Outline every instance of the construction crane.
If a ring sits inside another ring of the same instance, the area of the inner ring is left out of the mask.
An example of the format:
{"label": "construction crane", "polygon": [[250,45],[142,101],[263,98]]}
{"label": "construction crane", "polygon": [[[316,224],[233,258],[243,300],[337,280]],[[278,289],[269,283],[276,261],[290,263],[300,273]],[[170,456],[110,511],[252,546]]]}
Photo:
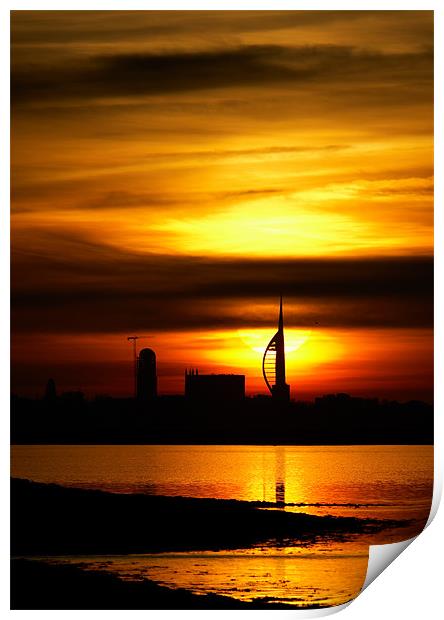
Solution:
{"label": "construction crane", "polygon": [[137,359],[137,340],[147,338],[150,336],[138,336],[137,335],[133,336],[127,337],[127,340],[133,344],[134,369],[134,397],[137,398],[137,366],[138,368]]}

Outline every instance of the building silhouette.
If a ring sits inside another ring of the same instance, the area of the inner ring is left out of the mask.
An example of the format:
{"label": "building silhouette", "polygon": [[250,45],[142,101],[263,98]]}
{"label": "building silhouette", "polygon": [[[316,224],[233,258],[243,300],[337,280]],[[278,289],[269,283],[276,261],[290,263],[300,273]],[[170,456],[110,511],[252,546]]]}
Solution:
{"label": "building silhouette", "polygon": [[137,359],[137,399],[141,401],[146,401],[151,400],[157,397],[157,382],[156,359],[155,352],[149,348],[145,348],[141,350]]}
{"label": "building silhouette", "polygon": [[54,379],[50,378],[49,378],[45,389],[44,400],[49,403],[52,403],[56,401],[57,397],[56,385]]}
{"label": "building silhouette", "polygon": [[196,401],[221,402],[231,402],[240,401],[245,398],[245,375],[225,374],[199,374],[198,370],[185,370],[185,395],[188,399]]}
{"label": "building silhouette", "polygon": [[264,380],[273,398],[278,401],[287,402],[290,400],[290,386],[286,383],[285,368],[285,356],[284,333],[282,296],[280,298],[280,306],[278,326],[278,330],[268,344],[264,353],[262,367]]}

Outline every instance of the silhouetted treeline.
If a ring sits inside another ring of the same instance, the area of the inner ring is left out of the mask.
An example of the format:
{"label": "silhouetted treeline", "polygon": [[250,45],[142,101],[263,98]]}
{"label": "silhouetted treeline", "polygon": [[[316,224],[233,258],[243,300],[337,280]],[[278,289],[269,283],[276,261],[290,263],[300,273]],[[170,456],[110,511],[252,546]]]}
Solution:
{"label": "silhouetted treeline", "polygon": [[346,394],[327,395],[316,399],[314,403],[296,402],[278,405],[271,398],[258,396],[228,406],[222,403],[200,404],[179,396],[164,396],[144,404],[131,399],[100,397],[88,402],[79,391],[50,399],[35,400],[13,396],[11,410],[11,438],[13,443],[144,443],[197,444],[201,443],[220,444],[319,444],[433,444],[433,407],[417,400],[404,403],[352,397]]}

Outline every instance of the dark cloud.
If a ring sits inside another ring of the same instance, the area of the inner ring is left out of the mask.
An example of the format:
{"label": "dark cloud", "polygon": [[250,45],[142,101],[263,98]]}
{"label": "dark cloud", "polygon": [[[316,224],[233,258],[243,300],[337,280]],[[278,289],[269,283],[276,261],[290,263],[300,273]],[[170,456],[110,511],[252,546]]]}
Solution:
{"label": "dark cloud", "polygon": [[150,95],[219,88],[246,86],[261,86],[281,83],[297,87],[306,83],[316,82],[316,88],[325,83],[343,86],[361,84],[367,87],[388,87],[392,89],[395,84],[430,85],[433,77],[433,54],[431,50],[409,53],[385,53],[359,50],[351,47],[332,45],[285,47],[274,45],[251,45],[230,49],[169,53],[119,54],[66,59],[60,64],[38,66],[21,63],[12,73],[11,90],[13,101],[88,99],[99,97]]}
{"label": "dark cloud", "polygon": [[[219,298],[212,300],[191,298],[187,296],[174,299],[170,297],[151,297],[147,295],[127,294],[106,291],[100,294],[89,293],[50,295],[43,301],[36,296],[21,296],[12,307],[13,336],[24,332],[45,334],[52,333],[76,333],[149,332],[153,334],[166,331],[196,331],[271,328],[276,324],[277,295],[265,298],[241,298],[237,307],[226,304],[227,299]],[[286,326],[300,329],[363,328],[432,328],[433,305],[417,298],[389,298],[346,300],[339,298],[330,298],[319,305],[319,299],[304,299],[286,296]],[[274,311],[253,309],[252,304],[265,301],[274,303]]]}
{"label": "dark cloud", "polygon": [[13,256],[13,288],[12,301],[14,329],[18,331],[117,331],[142,328],[154,330],[231,328],[269,325],[270,317],[257,311],[257,304],[276,300],[282,291],[292,309],[288,317],[289,325],[307,326],[319,322],[329,326],[430,327],[433,322],[433,259],[429,257],[332,258],[324,259],[213,259],[201,257],[146,255],[131,254],[67,235],[64,240],[59,234],[53,246],[49,237],[39,251],[18,250]]}
{"label": "dark cloud", "polygon": [[254,33],[293,29],[297,32],[312,26],[322,26],[325,31],[331,26],[369,30],[389,29],[396,37],[412,35],[429,39],[433,28],[433,11],[376,11],[372,10],[272,11],[74,11],[59,11],[11,11],[13,45],[22,46],[33,44],[114,43],[124,41],[136,41],[140,44],[147,40],[156,41],[156,37],[177,38],[184,34],[212,38],[240,33]]}

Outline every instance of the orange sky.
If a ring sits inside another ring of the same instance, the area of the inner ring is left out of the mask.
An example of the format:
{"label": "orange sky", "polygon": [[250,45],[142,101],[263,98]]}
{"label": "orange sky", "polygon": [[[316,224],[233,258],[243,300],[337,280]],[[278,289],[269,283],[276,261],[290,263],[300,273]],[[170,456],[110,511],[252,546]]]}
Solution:
{"label": "orange sky", "polygon": [[47,377],[53,375],[60,389],[81,389],[88,393],[130,394],[132,383],[128,334],[149,334],[158,359],[160,392],[182,392],[184,367],[193,366],[205,371],[234,371],[246,373],[248,392],[266,391],[260,375],[261,351],[276,329],[278,296],[282,291],[285,303],[288,378],[294,398],[309,398],[326,392],[343,391],[403,399],[432,397],[433,108],[433,13],[408,11],[178,12],[12,12],[12,108],[13,390],[19,393],[40,394]]}

